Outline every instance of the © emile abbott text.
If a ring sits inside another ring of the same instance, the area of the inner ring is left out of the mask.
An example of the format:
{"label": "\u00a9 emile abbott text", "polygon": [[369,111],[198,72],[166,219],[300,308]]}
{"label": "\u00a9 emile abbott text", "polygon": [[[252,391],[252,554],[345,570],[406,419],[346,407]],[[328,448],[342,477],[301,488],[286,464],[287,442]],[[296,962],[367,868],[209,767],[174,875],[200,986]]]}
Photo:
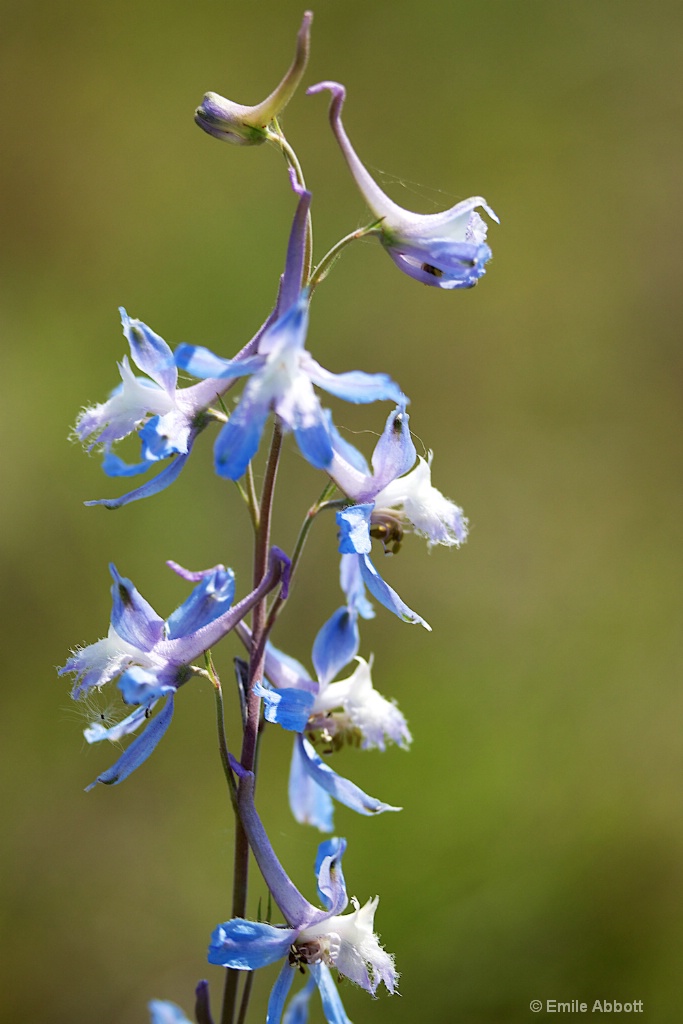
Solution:
{"label": "\u00a9 emile abbott text", "polygon": [[[605,1013],[643,1013],[643,1000],[636,1000],[624,1003],[614,1000],[605,1000],[597,999],[591,1004],[577,1000],[561,1001],[554,999],[547,999],[545,1006],[546,1012],[551,1013],[561,1012],[574,1013],[580,1012]],[[540,1005],[537,1000],[530,1005],[533,1010],[540,1009]]]}

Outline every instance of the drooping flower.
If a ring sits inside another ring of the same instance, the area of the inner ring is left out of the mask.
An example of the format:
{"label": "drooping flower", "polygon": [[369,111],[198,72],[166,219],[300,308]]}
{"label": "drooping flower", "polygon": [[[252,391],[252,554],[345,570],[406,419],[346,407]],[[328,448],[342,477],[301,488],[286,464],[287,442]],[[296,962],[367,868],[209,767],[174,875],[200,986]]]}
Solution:
{"label": "drooping flower", "polygon": [[[196,585],[188,598],[165,621],[158,615],[128,579],[121,577],[113,565],[109,567],[113,578],[111,623],[107,637],[75,652],[58,673],[76,675],[72,696],[76,700],[116,679],[124,703],[136,707],[124,720],[108,728],[100,723],[91,724],[85,732],[87,742],[118,741],[147,723],[143,733],[132,742],[113,766],[95,780],[110,785],[123,781],[151,755],[170,724],[176,691],[194,674],[192,663],[237,625],[258,600],[280,583],[286,591],[290,561],[278,548],[272,548],[267,572],[258,587],[236,605],[232,604],[235,588],[233,571],[220,566],[194,573],[169,562],[176,572]],[[162,710],[150,719],[152,711],[160,699],[166,702]]]}
{"label": "drooping flower", "polygon": [[393,202],[379,187],[359,159],[348,138],[341,119],[341,112],[345,97],[345,89],[340,83],[325,81],[311,87],[306,91],[311,95],[327,89],[332,95],[330,110],[331,126],[351,172],[367,204],[377,219],[376,234],[400,270],[424,284],[445,289],[471,288],[485,272],[485,265],[491,256],[491,250],[485,243],[487,225],[476,210],[481,207],[497,223],[498,218],[483,198],[477,196],[464,200],[443,213],[421,215],[405,210]]}
{"label": "drooping flower", "polygon": [[[396,990],[398,978],[392,956],[383,949],[373,929],[378,896],[361,906],[354,898],[352,913],[343,914],[349,902],[340,861],[346,847],[345,839],[334,838],[320,844],[316,864],[319,897],[325,908],[322,912],[309,904],[302,905],[298,912],[288,918],[288,927],[236,918],[219,925],[212,934],[208,958],[210,963],[239,970],[252,970],[285,960],[271,992],[266,1019],[269,1024],[279,1024],[297,968],[304,971],[308,969],[320,993],[327,1024],[349,1024],[330,972],[330,967],[374,995],[382,982],[392,995]],[[304,1000],[311,995],[309,987]]]}
{"label": "drooping flower", "polygon": [[208,92],[195,112],[195,122],[207,133],[219,139],[240,145],[252,145],[264,143],[269,137],[267,129],[284,108],[293,95],[305,71],[309,55],[310,41],[310,27],[313,16],[308,10],[304,15],[297,37],[296,53],[293,62],[278,86],[265,100],[254,106],[246,106],[235,103],[213,92]]}
{"label": "drooping flower", "polygon": [[[314,385],[338,397],[354,403],[366,403],[382,400],[406,403],[406,399],[397,384],[386,374],[368,374],[358,371],[336,374],[323,369],[304,347],[308,324],[309,294],[304,290],[294,305],[263,333],[258,345],[258,353],[250,359],[246,373],[251,375],[238,405],[217,438],[215,449],[216,468],[219,475],[232,479],[241,477],[258,448],[268,415],[272,411],[277,415],[285,431],[292,432],[303,455],[315,468],[326,469],[333,460],[332,427],[314,391]],[[175,354],[177,364],[195,376],[217,378],[234,375],[234,361],[220,359],[204,348],[181,344]]]}

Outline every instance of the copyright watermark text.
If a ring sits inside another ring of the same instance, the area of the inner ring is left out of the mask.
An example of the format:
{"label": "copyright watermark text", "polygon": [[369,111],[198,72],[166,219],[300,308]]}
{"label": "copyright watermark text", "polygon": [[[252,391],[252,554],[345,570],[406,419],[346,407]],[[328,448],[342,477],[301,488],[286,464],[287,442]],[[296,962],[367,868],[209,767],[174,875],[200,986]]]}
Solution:
{"label": "copyright watermark text", "polygon": [[550,999],[544,1000],[534,999],[530,1001],[530,1008],[535,1014],[544,1011],[548,1013],[604,1013],[608,1014],[621,1013],[643,1013],[643,1000],[633,1000],[625,1002],[611,999],[596,999],[590,1003],[576,999],[565,1001]]}

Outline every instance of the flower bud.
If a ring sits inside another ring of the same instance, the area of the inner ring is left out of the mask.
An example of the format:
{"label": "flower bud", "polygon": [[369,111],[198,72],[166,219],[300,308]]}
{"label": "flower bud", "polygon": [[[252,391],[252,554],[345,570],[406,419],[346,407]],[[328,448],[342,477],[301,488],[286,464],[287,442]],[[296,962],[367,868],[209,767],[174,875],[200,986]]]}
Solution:
{"label": "flower bud", "polygon": [[240,105],[213,92],[206,93],[201,105],[195,110],[195,122],[211,136],[239,145],[257,145],[268,139],[268,127],[284,108],[296,90],[307,65],[310,45],[310,27],[313,16],[311,12],[305,12],[297,38],[296,52],[292,63],[279,85],[264,101],[254,106]]}

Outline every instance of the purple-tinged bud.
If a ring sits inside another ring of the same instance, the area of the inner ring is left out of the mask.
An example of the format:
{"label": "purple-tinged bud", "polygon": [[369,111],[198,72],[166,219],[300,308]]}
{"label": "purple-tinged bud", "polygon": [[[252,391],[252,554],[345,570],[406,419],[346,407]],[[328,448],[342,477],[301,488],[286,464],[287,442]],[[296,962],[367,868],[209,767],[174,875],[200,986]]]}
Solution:
{"label": "purple-tinged bud", "polygon": [[254,106],[240,105],[213,92],[206,93],[201,105],[195,110],[195,122],[211,136],[239,145],[254,145],[263,143],[268,137],[268,127],[284,108],[296,90],[307,66],[310,46],[310,27],[313,15],[307,11],[304,15],[297,39],[296,53],[292,63],[279,85],[264,101]]}

